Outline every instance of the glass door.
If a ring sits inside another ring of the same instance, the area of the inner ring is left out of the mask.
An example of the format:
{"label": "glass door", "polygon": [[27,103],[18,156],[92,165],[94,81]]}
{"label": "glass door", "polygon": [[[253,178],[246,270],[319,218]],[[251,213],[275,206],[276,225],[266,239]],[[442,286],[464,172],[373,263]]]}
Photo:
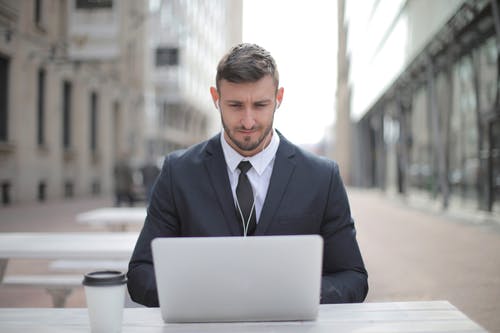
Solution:
{"label": "glass door", "polygon": [[490,157],[489,162],[490,170],[490,194],[491,192],[490,201],[490,211],[500,212],[500,115],[498,115],[494,120],[490,122],[489,130],[490,150]]}

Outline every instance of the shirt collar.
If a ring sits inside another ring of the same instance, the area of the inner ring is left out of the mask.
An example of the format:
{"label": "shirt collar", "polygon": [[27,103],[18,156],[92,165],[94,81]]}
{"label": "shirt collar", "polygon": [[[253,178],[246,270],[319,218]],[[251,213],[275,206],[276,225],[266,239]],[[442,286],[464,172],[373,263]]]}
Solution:
{"label": "shirt collar", "polygon": [[253,156],[249,157],[245,157],[241,155],[228,144],[224,137],[224,129],[221,133],[220,138],[223,151],[226,162],[231,172],[235,172],[238,165],[242,160],[248,160],[259,175],[261,175],[269,164],[274,158],[278,149],[280,141],[279,137],[275,129],[273,129],[272,136],[271,140],[269,144],[265,149]]}

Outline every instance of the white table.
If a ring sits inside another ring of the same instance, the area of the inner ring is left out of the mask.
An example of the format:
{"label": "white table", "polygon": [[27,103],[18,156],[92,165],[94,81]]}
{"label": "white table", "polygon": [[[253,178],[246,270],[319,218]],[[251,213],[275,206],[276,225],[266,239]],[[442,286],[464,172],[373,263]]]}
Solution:
{"label": "white table", "polygon": [[[376,332],[486,332],[483,328],[471,320],[447,301],[432,301],[428,302],[397,302],[327,305],[321,305],[317,321],[305,322],[268,322],[246,323],[211,323],[189,324],[164,324],[158,308],[125,308],[122,333],[146,333],[175,332],[192,333],[205,332],[222,333],[226,332],[236,333],[240,332],[311,333]],[[29,309],[24,308],[8,309],[0,309],[0,332],[5,333],[34,332],[42,333],[73,332],[89,332],[88,316],[86,308],[78,308],[56,309],[42,308]]]}
{"label": "white table", "polygon": [[97,233],[0,233],[0,284],[12,286],[25,286],[45,288],[52,298],[54,307],[64,307],[67,298],[74,288],[81,287],[82,275],[13,275],[5,276],[9,259],[82,259],[129,260],[135,245],[138,235],[137,233]]}
{"label": "white table", "polygon": [[138,237],[138,233],[128,233],[124,232],[114,233],[107,232],[103,233],[98,233],[94,232],[84,233],[0,233],[0,283],[2,280],[9,259],[117,259],[129,259],[131,255]]}
{"label": "white table", "polygon": [[146,207],[108,207],[106,208],[101,208],[78,214],[76,218],[77,223],[85,224],[93,226],[106,227],[112,231],[125,231],[129,225],[142,225],[146,217]]}

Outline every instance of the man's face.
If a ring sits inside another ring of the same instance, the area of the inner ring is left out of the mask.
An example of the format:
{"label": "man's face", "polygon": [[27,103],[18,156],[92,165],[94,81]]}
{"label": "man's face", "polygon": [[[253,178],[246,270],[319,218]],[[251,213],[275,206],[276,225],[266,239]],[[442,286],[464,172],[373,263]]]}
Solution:
{"label": "man's face", "polygon": [[224,130],[224,136],[227,142],[238,152],[244,156],[252,156],[263,150],[269,143],[271,139],[274,115],[277,104],[281,103],[283,96],[283,88],[276,90],[275,84],[273,79],[269,74],[258,81],[247,83],[234,83],[224,80],[219,81],[219,91],[212,87],[211,92],[214,102],[219,109]]}

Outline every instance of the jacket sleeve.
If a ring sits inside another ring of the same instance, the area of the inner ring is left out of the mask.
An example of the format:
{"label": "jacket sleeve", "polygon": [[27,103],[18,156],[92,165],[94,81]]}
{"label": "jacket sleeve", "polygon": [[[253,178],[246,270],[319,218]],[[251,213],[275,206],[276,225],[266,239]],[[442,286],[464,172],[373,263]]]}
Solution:
{"label": "jacket sleeve", "polygon": [[339,173],[338,167],[334,162],[333,164],[326,210],[321,227],[321,234],[324,240],[324,248],[323,271],[321,294],[321,303],[336,303],[363,302],[368,292],[368,277],[356,238],[356,230],[351,216],[349,204],[346,192]]}
{"label": "jacket sleeve", "polygon": [[170,158],[166,157],[161,173],[153,189],[152,198],[147,210],[147,216],[144,224],[138,239],[130,261],[127,275],[128,279],[127,285],[130,296],[133,301],[150,307],[159,307],[156,282],[153,265],[153,261],[151,247],[151,242],[154,238],[161,237],[170,237],[179,235],[179,223],[175,207],[172,189]]}

